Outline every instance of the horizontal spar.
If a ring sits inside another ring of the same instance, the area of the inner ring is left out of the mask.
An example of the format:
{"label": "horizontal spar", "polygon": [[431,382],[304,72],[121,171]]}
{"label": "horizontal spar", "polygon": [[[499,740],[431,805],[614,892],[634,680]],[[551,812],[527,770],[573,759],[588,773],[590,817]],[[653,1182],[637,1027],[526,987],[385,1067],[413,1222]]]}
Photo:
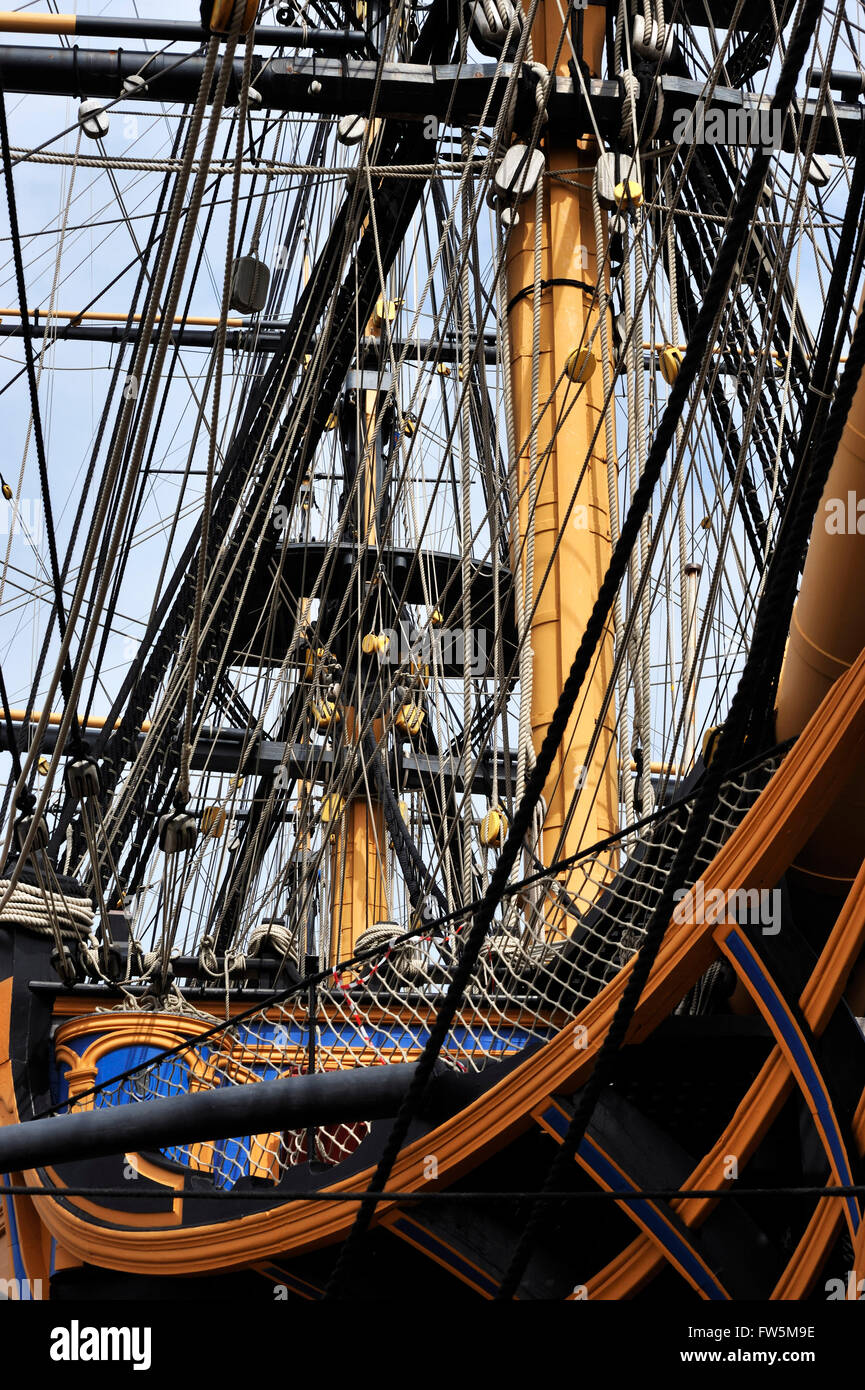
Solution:
{"label": "horizontal spar", "polygon": [[[31,324],[31,337],[36,338],[50,337],[54,344],[66,342],[99,342],[111,345],[136,341],[136,332],[128,333],[124,324],[47,324],[40,320]],[[410,368],[420,366],[432,371],[438,363],[459,364],[462,359],[462,346],[457,341],[393,338],[388,342],[397,356],[406,355],[403,365]],[[269,353],[277,351],[283,343],[283,331],[275,326],[250,324],[242,329],[229,327],[225,336],[225,349],[230,352],[252,352]],[[171,343],[184,348],[213,349],[217,344],[216,329],[181,326],[172,330]],[[482,346],[476,350],[475,339],[470,338],[469,353],[490,365],[496,365],[498,355],[495,340],[485,336]],[[375,370],[383,357],[381,340],[374,340],[365,350],[361,363],[368,370]],[[0,339],[24,337],[21,323],[0,323]],[[642,364],[645,370],[658,369],[657,351],[667,345],[659,344],[652,351],[642,353]],[[738,348],[722,353],[720,349],[713,349],[713,355],[723,355],[732,367],[736,359],[749,354],[748,348]],[[785,365],[778,352],[768,352],[766,357],[777,360],[777,375],[784,376]],[[150,341],[156,343],[160,329],[152,329]],[[722,375],[736,376],[735,372],[722,367]]]}
{"label": "horizontal spar", "polygon": [[323,1124],[388,1118],[395,1115],[416,1070],[414,1062],[308,1075],[210,1089],[190,1095],[125,1104],[29,1121],[0,1128],[0,1172],[6,1173],[72,1161],[257,1133]]}
{"label": "horizontal spar", "polygon": [[[487,124],[495,124],[514,66],[510,64],[423,65],[295,55],[290,58],[253,58],[251,82],[266,109],[349,115],[375,108],[378,117],[433,117],[450,125],[480,122],[489,97]],[[141,74],[147,85],[134,91],[134,101],[188,102],[194,99],[204,70],[204,59],[198,54],[153,54],[142,51],[73,49],[17,46],[0,46],[0,65],[5,90],[43,95],[78,95],[106,99],[120,98],[125,80]],[[621,123],[621,98],[619,81],[591,80],[590,87],[597,113],[613,134]],[[550,116],[564,122],[571,121],[584,104],[571,79],[557,77],[549,96]],[[519,94],[529,112],[534,111],[537,78],[526,65],[518,73]],[[242,79],[243,61],[236,59],[227,101],[236,102]],[[435,152],[435,131],[430,131],[430,151]],[[211,91],[215,88],[219,72],[218,62]]]}
{"label": "horizontal spar", "polygon": [[[374,110],[380,118],[434,119],[429,128],[430,155],[435,154],[438,126],[495,125],[515,66],[510,64],[419,65],[300,55],[289,58],[253,58],[252,83],[265,109],[342,115]],[[842,153],[856,149],[862,121],[861,104],[840,101],[818,112],[815,100],[798,100],[788,119],[777,121],[769,109],[770,96],[717,86],[707,104],[703,81],[665,75],[656,82],[645,78],[638,103],[638,125],[646,115],[651,127],[658,95],[664,99],[655,139],[748,147],[768,143],[789,151],[807,145],[813,122],[817,122],[816,153]],[[195,99],[205,64],[201,55],[150,54],[144,51],[63,49],[14,45],[0,47],[0,68],[5,91],[117,100],[128,77],[145,75],[147,85],[134,91],[134,101],[189,102]],[[550,121],[576,138],[589,132],[595,122],[605,141],[618,139],[625,102],[621,80],[589,79],[590,112],[580,84],[558,75],[551,84],[547,103]],[[517,106],[516,123],[535,114],[536,74],[525,64],[516,73]],[[242,60],[236,60],[229,88],[228,103],[236,101],[242,78]]]}
{"label": "horizontal spar", "polygon": [[[191,765],[194,770],[237,773],[243,756],[243,775],[274,776],[282,769],[290,780],[328,782],[342,770],[343,762],[340,757],[334,758],[333,748],[318,745],[293,743],[287,748],[284,742],[259,740],[247,751],[243,745],[243,731],[220,731],[200,738],[194,748]],[[402,786],[407,790],[416,790],[443,777],[445,784],[464,792],[466,783],[461,760],[411,750],[398,754]],[[473,771],[472,790],[479,794],[488,794],[492,779],[493,763],[491,751],[476,760]],[[41,752],[52,753],[56,745],[56,729],[48,728],[40,745]],[[82,732],[83,743],[90,749],[95,748],[96,730],[85,728]],[[496,756],[500,782],[506,775],[505,754],[500,749]],[[8,748],[8,733],[4,724],[0,722],[0,752]],[[511,778],[516,778],[516,754],[508,758]],[[138,734],[138,748],[143,747],[145,734]]]}
{"label": "horizontal spar", "polygon": [[[71,325],[40,322],[31,324],[31,337],[50,336],[55,342],[72,341],[102,342],[111,344],[136,340],[136,328],[128,333],[125,324],[102,324],[76,323]],[[439,362],[457,363],[461,362],[462,346],[456,341],[394,338],[388,341],[396,354],[408,353],[406,366],[416,366],[419,359],[430,358],[427,367]],[[225,348],[236,351],[274,352],[284,341],[284,328],[281,324],[250,324],[242,328],[229,327],[226,334]],[[183,347],[212,349],[217,343],[216,329],[188,326],[173,328],[171,342]],[[497,352],[494,338],[485,336],[479,355],[489,364],[496,364]],[[5,323],[0,320],[0,337],[23,337],[23,329],[20,323]],[[382,345],[379,339],[365,349],[364,364],[374,364],[380,358]],[[150,342],[155,342],[159,334],[159,328],[153,328]],[[475,353],[475,340],[470,340],[470,352]]]}
{"label": "horizontal spar", "polygon": [[[115,38],[193,42],[197,44],[206,43],[212,35],[199,24],[172,20],[155,20],[72,14],[15,12],[0,12],[0,31],[30,34],[73,35],[81,37]],[[288,26],[260,26],[255,29],[255,43],[263,46],[338,51],[362,50],[368,42],[365,33],[359,30]]]}

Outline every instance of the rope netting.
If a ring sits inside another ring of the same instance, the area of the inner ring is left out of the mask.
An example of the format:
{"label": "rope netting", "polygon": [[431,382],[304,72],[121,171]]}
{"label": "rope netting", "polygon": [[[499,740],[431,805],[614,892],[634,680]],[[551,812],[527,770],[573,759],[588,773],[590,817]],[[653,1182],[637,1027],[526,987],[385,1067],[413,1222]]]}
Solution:
{"label": "rope netting", "polygon": [[[651,823],[620,871],[618,842],[579,861],[558,875],[539,878],[529,906],[525,894],[514,895],[480,957],[440,1057],[453,1070],[478,1073],[491,1063],[546,1041],[571,1022],[633,956],[641,942],[687,820],[687,805],[682,801]],[[95,1095],[63,1104],[109,1106],[183,1095],[209,1088],[283,1078],[315,1070],[321,1072],[415,1060],[421,1053],[460,948],[462,929],[420,936],[400,935],[396,926],[379,953],[350,970],[337,971],[317,988],[313,1043],[306,990],[219,1029],[197,1042],[194,1037],[170,1055],[148,1062],[141,1047],[142,1064],[116,1081],[98,1077]],[[277,1182],[287,1170],[314,1155],[323,1165],[336,1165],[354,1152],[370,1130],[368,1122],[356,1122],[192,1144],[165,1150],[166,1157],[206,1175],[222,1188],[251,1177]],[[758,797],[782,760],[775,749],[722,784],[714,811],[686,886],[692,887]]]}

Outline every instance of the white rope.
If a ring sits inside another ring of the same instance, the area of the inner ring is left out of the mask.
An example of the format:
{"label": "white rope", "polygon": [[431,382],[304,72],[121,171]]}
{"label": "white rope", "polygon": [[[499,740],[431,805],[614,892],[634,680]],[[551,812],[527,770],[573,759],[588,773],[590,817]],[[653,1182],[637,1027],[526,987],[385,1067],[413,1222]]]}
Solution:
{"label": "white rope", "polygon": [[[119,171],[165,173],[177,172],[183,167],[181,158],[109,158],[96,155],[75,155],[65,153],[14,148],[9,151],[15,160],[52,165],[72,165],[77,167]],[[364,166],[363,172],[378,178],[461,178],[467,168],[481,170],[487,162],[485,158],[474,158],[467,161],[440,160],[434,163],[380,165]],[[241,174],[252,176],[283,174],[287,175],[354,176],[359,172],[355,166],[310,164],[274,161],[256,164],[242,163]],[[219,176],[234,173],[234,162],[215,160],[203,166],[206,172]],[[201,161],[194,160],[190,171],[196,175],[202,168]]]}
{"label": "white rope", "polygon": [[54,937],[56,933],[55,923],[62,936],[75,939],[90,933],[95,913],[89,899],[44,892],[35,886],[20,882],[13,889],[8,900],[0,912],[0,925],[16,926],[43,935]]}

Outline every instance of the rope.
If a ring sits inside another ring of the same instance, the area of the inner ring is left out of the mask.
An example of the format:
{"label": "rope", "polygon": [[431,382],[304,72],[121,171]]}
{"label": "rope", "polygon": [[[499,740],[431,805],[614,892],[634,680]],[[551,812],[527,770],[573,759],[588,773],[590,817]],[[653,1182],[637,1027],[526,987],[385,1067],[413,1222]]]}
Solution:
{"label": "rope", "polygon": [[[604,404],[604,418],[608,507],[611,542],[615,548],[619,534],[618,468],[617,462],[612,391],[611,349],[609,339],[609,296],[607,291],[603,223],[596,176],[592,182],[592,204],[595,239],[599,326]],[[628,748],[628,682],[625,661],[619,662],[618,685],[618,698],[619,742],[621,747]],[[614,630],[614,650],[617,658],[623,650],[623,620],[621,596],[617,593],[613,610]],[[634,820],[634,786],[630,777],[624,776],[622,780],[626,823]]]}
{"label": "rope", "polygon": [[402,931],[397,923],[380,923],[365,930],[358,938],[355,944],[356,950],[370,951],[388,948],[386,957],[399,977],[409,984],[422,974],[423,957],[415,940],[401,941]]}
{"label": "rope", "polygon": [[247,944],[247,955],[254,957],[260,955],[263,947],[267,944],[272,945],[278,954],[296,959],[297,951],[294,932],[282,923],[274,922],[267,922],[261,924],[250,933]]}
{"label": "rope", "polygon": [[[472,526],[471,482],[471,438],[470,251],[468,244],[464,251],[460,287],[461,368],[464,381],[460,415],[460,440],[461,486],[460,571],[462,591],[464,640],[468,640],[472,630],[471,578]],[[469,771],[472,749],[473,690],[470,663],[466,660],[463,667],[463,753],[465,768],[465,788],[463,802],[462,891],[463,903],[471,900],[473,887],[472,800]],[[462,199],[463,236],[471,221],[471,192],[466,182],[463,186]],[[462,130],[462,151],[465,158],[470,147],[468,131]]]}
{"label": "rope", "polygon": [[[254,24],[247,38],[237,125],[237,147],[233,173],[221,303],[214,356],[213,423],[209,436],[204,495],[201,516],[201,537],[189,645],[189,663],[186,706],[181,754],[180,774],[174,797],[175,809],[182,810],[188,802],[198,652],[207,558],[217,436],[222,385],[222,373],[231,290],[240,178],[240,168],[254,44]],[[218,116],[224,103],[234,54],[242,23],[244,0],[235,0],[232,22],[214,102],[215,117],[211,121],[201,166],[205,168],[216,136]]]}
{"label": "rope", "polygon": [[[25,880],[23,875],[0,912],[0,926],[27,930],[36,934],[56,938],[58,931],[62,937],[76,940],[89,935],[93,920],[93,908],[89,897],[83,896],[80,886],[73,880],[65,880],[66,886],[57,893],[48,892]],[[26,870],[28,878],[32,871]]]}
{"label": "rope", "polygon": [[[182,161],[176,158],[156,159],[109,158],[93,155],[79,155],[76,161],[72,155],[60,153],[44,153],[10,146],[10,154],[15,160],[56,165],[76,164],[80,167],[118,171],[171,173],[181,171]],[[376,178],[446,179],[460,177],[466,168],[466,162],[441,160],[433,163],[372,165],[364,166],[364,171]],[[308,175],[350,178],[358,172],[355,167],[347,165],[329,165],[268,161],[258,164],[242,163],[241,170],[242,175]],[[236,167],[234,161],[216,160],[204,166],[200,160],[194,160],[190,171],[196,175],[203,167],[212,175],[232,174]],[[487,158],[476,157],[467,161],[470,170],[482,171]]]}
{"label": "rope", "polygon": [[[588,1127],[598,1098],[610,1081],[618,1051],[625,1040],[639,1000],[665,935],[676,894],[692,861],[716,797],[730,752],[740,745],[761,684],[764,645],[779,622],[779,610],[796,581],[799,560],[794,537],[787,545],[779,545],[775,553],[778,563],[773,566],[757,616],[750,655],[723,727],[717,750],[700,787],[694,809],[646,931],[645,938],[590,1077],[583,1090],[568,1131],[541,1190],[541,1197],[560,1182],[571,1166]],[[859,319],[833,413],[795,520],[795,537],[804,544],[824,488],[865,361],[865,313]],[[512,1298],[546,1217],[535,1198],[520,1242],[496,1297],[500,1300]]]}
{"label": "rope", "polygon": [[[136,387],[124,393],[124,400],[100,495],[68,617],[69,624],[61,642],[56,669],[44,697],[45,704],[24,769],[25,774],[32,767],[40,741],[44,737],[51,705],[70,646],[114,485],[118,475],[134,413],[138,385],[149,348],[159,300],[171,260],[174,238],[181,218],[188,171],[197,142],[220,42],[216,37],[210,43],[193,114],[189,124],[183,171],[178,175],[167,226],[161,242],[157,268],[149,287],[149,294],[128,382]],[[81,644],[70,696],[67,700],[48,777],[39,798],[37,816],[42,814],[50,795],[52,782],[74,715],[74,702],[78,695],[111,578],[111,570],[106,567]],[[194,214],[187,218],[171,286],[178,285],[170,308],[166,312],[153,360],[149,397],[142,414],[142,428],[146,428],[159,384],[160,371],[171,330],[172,318],[195,221]],[[112,551],[116,549],[132,499],[144,447],[140,442],[129,465],[111,543]],[[13,871],[13,883],[20,877],[20,866],[33,844],[38,829],[35,820],[23,844],[19,863]],[[2,853],[7,853],[11,835],[8,830]],[[16,796],[23,790],[19,777]]]}
{"label": "rope", "polygon": [[[27,303],[26,287],[9,143],[4,88],[0,69],[0,130],[5,185],[17,291],[20,305],[33,434],[36,448],[41,494],[44,511],[56,615],[61,644],[66,636],[67,624],[54,526],[44,440]],[[69,702],[73,683],[68,651],[59,663],[59,677],[65,701]],[[79,750],[82,741],[77,716],[72,712],[73,747]]]}

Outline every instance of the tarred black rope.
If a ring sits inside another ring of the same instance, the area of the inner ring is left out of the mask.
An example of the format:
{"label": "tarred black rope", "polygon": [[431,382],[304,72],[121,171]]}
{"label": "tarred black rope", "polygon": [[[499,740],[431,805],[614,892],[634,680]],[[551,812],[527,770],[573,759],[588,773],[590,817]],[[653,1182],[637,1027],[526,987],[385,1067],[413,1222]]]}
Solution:
{"label": "tarred black rope", "polygon": [[3,707],[3,716],[6,724],[8,748],[11,756],[13,767],[13,778],[16,783],[21,779],[21,765],[18,738],[18,733],[13,722],[2,667],[0,665],[0,697]]}
{"label": "tarred black rope", "polygon": [[[606,623],[661,473],[691,386],[710,346],[715,320],[748,234],[771,156],[756,150],[710,279],[677,379],[674,384],[591,615],[504,846],[437,1017],[363,1203],[337,1259],[325,1296],[346,1297],[351,1264],[378,1205],[376,1195],[386,1184],[428,1084],[441,1049],[469,981],[550,771]],[[662,900],[670,899],[663,918],[657,911],[653,920],[657,942],[647,936],[611,1027],[585,1095],[598,1074],[605,1047],[612,1062],[646,980],[637,972],[645,952],[647,978],[672,911],[674,889],[680,885],[671,872]],[[805,0],[802,16],[790,43],[772,106],[786,113],[807,47],[822,8],[822,0]],[[514,1280],[506,1275],[501,1296],[510,1297],[523,1268],[516,1265],[530,1254],[541,1213],[532,1212],[513,1264]],[[689,841],[687,861],[673,866],[683,878],[702,836],[696,809],[685,838]],[[715,790],[720,783],[724,756],[733,744],[733,730],[724,734],[712,765]],[[584,1132],[601,1087],[596,1086],[589,1104],[579,1106],[580,1123]],[[704,793],[698,803],[706,821],[712,804]]]}
{"label": "tarred black rope", "polygon": [[[558,277],[547,279],[541,279],[540,284],[541,293],[552,287],[571,287],[579,289],[593,298],[596,293],[596,287],[578,279]],[[506,312],[510,314],[513,309],[522,299],[532,296],[535,291],[533,283],[525,286],[515,293],[508,303]]]}

